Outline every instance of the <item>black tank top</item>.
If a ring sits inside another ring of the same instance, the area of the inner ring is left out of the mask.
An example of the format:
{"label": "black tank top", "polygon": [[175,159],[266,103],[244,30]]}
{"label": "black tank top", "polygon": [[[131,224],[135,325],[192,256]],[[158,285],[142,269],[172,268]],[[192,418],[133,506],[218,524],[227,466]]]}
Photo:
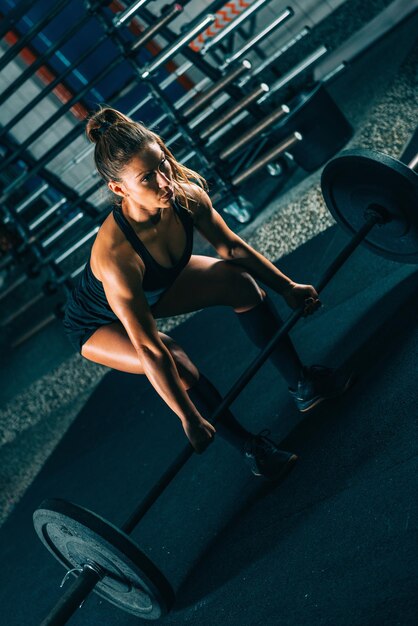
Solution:
{"label": "black tank top", "polygon": [[179,217],[184,227],[186,235],[186,242],[185,249],[177,264],[169,268],[160,265],[152,256],[125,217],[119,207],[113,208],[113,215],[115,220],[136,252],[143,260],[145,267],[145,272],[143,280],[143,288],[145,292],[159,289],[170,286],[177,276],[187,264],[191,255],[193,244],[193,220],[191,214],[174,200],[174,210]]}
{"label": "black tank top", "polygon": [[[110,323],[118,319],[112,310],[107,300],[102,282],[96,278],[92,271],[89,259],[66,304],[63,323],[70,340],[79,350],[83,343],[101,325]],[[164,291],[168,289],[189,261],[193,246],[193,220],[191,214],[174,200],[174,208],[184,227],[186,235],[185,249],[179,261],[172,267],[166,268],[157,263],[135,232],[119,208],[113,209],[113,215],[115,220],[136,252],[141,256],[145,266],[143,285],[144,293],[150,305],[155,303]]]}

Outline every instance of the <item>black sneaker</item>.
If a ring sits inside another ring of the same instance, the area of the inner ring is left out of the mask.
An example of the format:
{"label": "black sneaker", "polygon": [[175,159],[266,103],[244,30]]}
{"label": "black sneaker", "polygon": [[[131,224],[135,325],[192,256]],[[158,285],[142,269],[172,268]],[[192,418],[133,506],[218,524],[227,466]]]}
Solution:
{"label": "black sneaker", "polygon": [[289,389],[290,396],[292,396],[299,411],[304,412],[308,411],[324,400],[330,398],[335,397],[345,392],[351,386],[353,379],[352,374],[347,374],[339,370],[336,370],[319,365],[313,365],[304,369],[302,376],[298,383],[297,389]]}
{"label": "black sneaker", "polygon": [[265,435],[271,434],[269,430],[263,430],[262,432],[249,438],[244,450],[245,459],[254,475],[264,477],[271,480],[277,480],[283,478],[292,468],[298,458],[296,454],[290,453],[279,449],[275,443]]}

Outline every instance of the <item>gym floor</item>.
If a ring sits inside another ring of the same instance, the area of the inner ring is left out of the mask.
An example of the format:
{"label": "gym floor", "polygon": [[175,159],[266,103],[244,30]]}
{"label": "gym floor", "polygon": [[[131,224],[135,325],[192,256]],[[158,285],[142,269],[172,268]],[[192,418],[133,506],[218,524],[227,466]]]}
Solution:
{"label": "gym floor", "polygon": [[[219,438],[202,456],[194,455],[131,536],[166,575],[178,594],[174,610],[163,620],[167,624],[279,624],[416,625],[418,598],[416,593],[418,505],[416,406],[416,363],[418,332],[416,321],[417,269],[376,257],[363,248],[357,251],[323,293],[324,309],[297,325],[292,337],[305,363],[319,362],[356,371],[358,382],[344,397],[322,404],[305,418],[296,411],[278,374],[267,362],[233,405],[234,414],[253,431],[270,428],[274,439],[301,457],[283,484],[274,485],[253,476],[238,454]],[[62,594],[59,585],[65,572],[35,537],[30,515],[45,497],[61,497],[91,509],[119,526],[185,444],[181,427],[144,378],[110,371],[103,379],[2,528],[1,606],[9,625],[38,624]],[[230,311],[220,307],[201,312],[171,332],[206,374],[225,393],[255,353]],[[292,276],[314,280],[317,272],[306,272],[306,260],[311,267],[322,268],[347,239],[338,227],[332,227],[283,259],[280,266]],[[74,624],[137,624],[137,619],[93,595],[70,621]],[[282,302],[274,298],[283,313]]]}
{"label": "gym floor", "polygon": [[[238,418],[251,430],[271,429],[273,438],[301,457],[284,483],[275,486],[252,476],[235,451],[218,438],[204,455],[193,457],[131,536],[168,577],[177,593],[177,602],[163,623],[272,625],[405,626],[416,624],[418,559],[417,446],[416,427],[417,269],[380,258],[361,247],[323,293],[324,306],[315,316],[299,323],[291,334],[304,361],[354,369],[358,376],[357,384],[342,398],[321,405],[306,417],[296,412],[284,384],[267,362],[232,407]],[[1,391],[3,518],[0,534],[0,606],[6,625],[39,624],[63,592],[59,586],[65,571],[42,546],[32,529],[32,513],[45,497],[61,497],[87,507],[119,526],[184,445],[182,428],[145,379],[92,366],[71,353],[57,323],[1,368],[4,384]],[[398,48],[390,40],[361,62],[351,81],[335,84],[334,95],[357,130],[350,146],[374,147],[397,157],[416,126],[418,47],[401,62]],[[295,280],[314,283],[347,239],[319,202],[319,171],[268,206],[241,234],[272,259]],[[228,310],[215,307],[192,316],[169,332],[225,394],[255,353]],[[70,622],[75,625],[130,625],[139,621],[92,594]],[[272,294],[283,316],[287,312],[278,296]],[[36,380],[32,363],[38,365]]]}

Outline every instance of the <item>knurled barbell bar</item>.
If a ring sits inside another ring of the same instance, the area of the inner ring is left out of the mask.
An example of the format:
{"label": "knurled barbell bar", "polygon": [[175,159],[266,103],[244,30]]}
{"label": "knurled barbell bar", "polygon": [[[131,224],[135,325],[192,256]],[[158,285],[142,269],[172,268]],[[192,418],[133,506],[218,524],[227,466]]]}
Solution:
{"label": "knurled barbell bar", "polygon": [[[194,452],[192,446],[188,444],[120,529],[94,513],[71,503],[56,499],[44,501],[33,515],[35,530],[47,549],[68,569],[80,574],[40,626],[57,626],[65,624],[92,590],[122,609],[144,619],[156,619],[168,611],[174,602],[174,592],[166,578],[129,536],[132,531]],[[325,201],[334,218],[354,236],[330,265],[316,286],[317,291],[321,292],[358,246],[364,244],[375,253],[400,262],[418,263],[418,174],[407,165],[382,153],[370,150],[354,150],[345,152],[329,162],[322,173],[321,184]],[[294,311],[228,392],[209,420],[215,424],[271,354],[282,337],[290,331],[303,314],[303,308]]]}

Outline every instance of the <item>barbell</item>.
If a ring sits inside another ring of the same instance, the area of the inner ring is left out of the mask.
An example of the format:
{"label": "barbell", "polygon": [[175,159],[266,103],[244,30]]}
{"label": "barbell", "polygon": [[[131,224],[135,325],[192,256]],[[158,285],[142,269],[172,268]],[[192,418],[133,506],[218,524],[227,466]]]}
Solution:
{"label": "barbell", "polygon": [[[40,626],[54,626],[65,624],[92,590],[120,608],[144,619],[157,619],[169,611],[175,600],[174,591],[164,575],[139,548],[129,535],[194,452],[192,446],[188,443],[120,529],[91,511],[60,499],[46,499],[34,513],[33,518],[36,532],[43,543],[59,562],[72,573],[78,572],[76,579]],[[357,247],[362,244],[377,254],[402,263],[418,263],[418,175],[413,168],[389,156],[373,150],[358,149],[344,152],[327,164],[322,173],[321,186],[326,205],[338,223],[353,236],[330,265],[316,286],[317,292],[321,292]],[[293,312],[228,392],[209,420],[214,424],[237,397],[273,351],[282,337],[290,331],[303,314],[302,308]],[[416,158],[410,163],[416,165]]]}

